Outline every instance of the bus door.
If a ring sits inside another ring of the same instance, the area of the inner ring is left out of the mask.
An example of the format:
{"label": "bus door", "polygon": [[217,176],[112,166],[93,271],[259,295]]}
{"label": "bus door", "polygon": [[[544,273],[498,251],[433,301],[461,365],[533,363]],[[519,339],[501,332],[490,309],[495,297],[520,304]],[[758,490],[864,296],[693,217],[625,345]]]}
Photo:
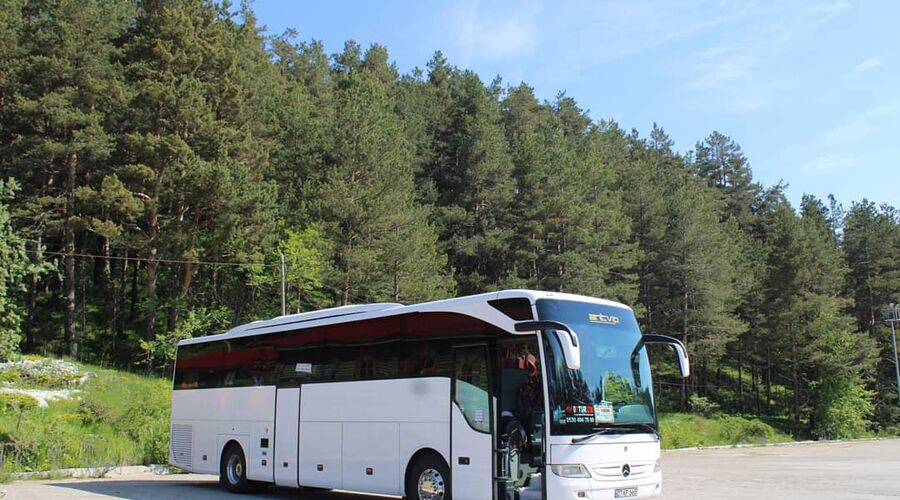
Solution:
{"label": "bus door", "polygon": [[497,442],[498,498],[503,500],[510,499],[539,499],[543,497],[541,474],[544,466],[544,410],[542,372],[540,364],[540,353],[536,336],[522,336],[502,340],[498,346],[498,413]]}
{"label": "bus door", "polygon": [[453,377],[451,413],[451,460],[452,496],[458,499],[485,499],[488,491],[494,491],[494,445],[493,438],[495,407],[495,399],[491,393],[491,372],[488,360],[488,346],[482,344],[454,348],[453,353],[454,372]]}
{"label": "bus door", "polygon": [[277,485],[281,486],[298,487],[298,444],[300,393],[300,387],[287,388],[278,388],[276,392],[274,440],[274,450],[270,459],[274,461],[274,480]]}

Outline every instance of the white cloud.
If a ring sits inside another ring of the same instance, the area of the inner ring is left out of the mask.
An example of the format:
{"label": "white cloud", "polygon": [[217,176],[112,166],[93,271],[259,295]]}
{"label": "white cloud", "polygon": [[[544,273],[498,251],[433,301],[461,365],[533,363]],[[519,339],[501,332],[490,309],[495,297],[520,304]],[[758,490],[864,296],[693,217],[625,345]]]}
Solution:
{"label": "white cloud", "polygon": [[843,1],[821,3],[803,0],[765,4],[750,3],[742,19],[728,25],[726,33],[715,40],[727,40],[727,45],[712,46],[692,52],[686,61],[674,61],[673,70],[683,73],[682,89],[691,93],[700,93],[699,97],[705,100],[714,92],[718,95],[722,110],[737,111],[752,111],[769,106],[777,101],[778,95],[791,90],[795,85],[796,74],[778,67],[789,56],[799,40],[807,39],[824,24],[833,20],[851,6]]}
{"label": "white cloud", "polygon": [[808,174],[828,174],[851,169],[856,163],[848,158],[841,156],[829,154],[825,154],[819,156],[800,166],[800,172]]}
{"label": "white cloud", "polygon": [[538,19],[537,12],[541,4],[535,2],[521,7],[515,13],[489,6],[485,7],[477,0],[459,4],[450,14],[449,25],[459,27],[454,41],[461,52],[463,66],[467,65],[473,60],[490,60],[527,55],[535,49],[539,36],[537,27]]}
{"label": "white cloud", "polygon": [[553,79],[573,80],[585,69],[611,62],[687,38],[744,17],[756,8],[753,3],[746,5],[724,5],[717,0],[670,0],[655,2],[620,0],[557,1],[533,0],[518,3],[469,0],[450,5],[442,14],[441,31],[456,50],[454,64],[465,66],[482,61],[495,61],[499,59],[520,59],[537,54],[545,72]]}
{"label": "white cloud", "polygon": [[859,74],[875,68],[879,67],[883,65],[881,60],[876,58],[870,58],[863,61],[854,68],[854,73]]}
{"label": "white cloud", "polygon": [[585,2],[575,7],[567,6],[563,13],[570,24],[569,28],[578,38],[578,46],[586,49],[577,53],[578,57],[586,57],[591,63],[612,61],[684,39],[727,23],[742,19],[753,11],[754,6],[732,5],[726,6],[719,3],[702,0],[689,0],[653,2],[642,2],[630,0],[604,0],[593,2]]}
{"label": "white cloud", "polygon": [[847,1],[839,0],[838,1],[815,4],[804,10],[803,15],[810,20],[823,22],[829,20],[835,16],[849,9],[852,6]]}
{"label": "white cloud", "polygon": [[750,76],[752,67],[755,63],[755,58],[734,47],[712,47],[695,53],[692,71],[693,77],[684,84],[687,89],[701,90],[711,88]]}
{"label": "white cloud", "polygon": [[[830,143],[839,143],[846,144],[859,142],[879,131],[885,129],[884,119],[895,120],[900,113],[900,101],[880,104],[870,108],[854,116],[845,122],[828,130],[825,134],[826,141]],[[897,124],[892,124],[887,127],[893,129]]]}

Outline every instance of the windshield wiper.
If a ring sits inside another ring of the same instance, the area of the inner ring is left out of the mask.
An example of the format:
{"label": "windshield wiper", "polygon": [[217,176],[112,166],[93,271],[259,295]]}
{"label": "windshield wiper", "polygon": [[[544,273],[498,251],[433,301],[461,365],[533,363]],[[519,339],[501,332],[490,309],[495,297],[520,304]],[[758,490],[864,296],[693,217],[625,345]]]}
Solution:
{"label": "windshield wiper", "polygon": [[587,435],[572,439],[571,442],[573,444],[577,444],[588,440],[598,436],[612,432],[615,429],[611,427],[604,427],[602,428],[596,428],[595,432]]}
{"label": "windshield wiper", "polygon": [[645,431],[652,434],[659,440],[660,436],[657,430],[649,424],[643,423],[632,423],[630,424],[621,424],[602,427],[595,427],[593,433],[587,435],[572,439],[570,443],[575,444],[583,442],[604,434],[614,433],[620,430],[628,430]]}

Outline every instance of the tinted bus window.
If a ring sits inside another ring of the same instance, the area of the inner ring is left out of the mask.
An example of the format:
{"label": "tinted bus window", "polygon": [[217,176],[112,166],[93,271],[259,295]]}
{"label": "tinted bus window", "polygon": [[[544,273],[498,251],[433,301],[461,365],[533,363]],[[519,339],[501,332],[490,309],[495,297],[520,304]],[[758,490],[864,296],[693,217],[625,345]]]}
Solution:
{"label": "tinted bus window", "polygon": [[174,377],[174,389],[181,389],[250,386],[276,384],[283,387],[297,386],[302,383],[382,379],[402,377],[450,377],[452,369],[451,350],[456,343],[498,336],[500,331],[481,320],[460,314],[442,313],[415,313],[405,315],[244,337],[187,345],[179,348]]}

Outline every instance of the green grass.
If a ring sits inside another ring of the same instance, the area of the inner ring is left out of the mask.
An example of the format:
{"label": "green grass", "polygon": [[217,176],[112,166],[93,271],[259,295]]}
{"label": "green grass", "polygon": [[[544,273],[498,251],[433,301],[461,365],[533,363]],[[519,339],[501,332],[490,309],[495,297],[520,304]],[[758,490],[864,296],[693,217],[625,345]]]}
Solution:
{"label": "green grass", "polygon": [[0,448],[3,454],[3,462],[0,468],[0,481],[13,472],[41,471],[65,468],[165,463],[167,454],[170,399],[170,382],[165,379],[153,378],[92,366],[79,365],[84,369],[98,374],[82,385],[77,399],[51,401],[46,408],[31,408],[0,404]]}
{"label": "green grass", "polygon": [[750,419],[742,417],[719,414],[705,416],[691,413],[669,413],[660,415],[660,425],[662,437],[662,448],[667,449],[702,446],[749,444],[762,444],[792,441],[791,437],[778,431],[773,426],[756,419]]}

